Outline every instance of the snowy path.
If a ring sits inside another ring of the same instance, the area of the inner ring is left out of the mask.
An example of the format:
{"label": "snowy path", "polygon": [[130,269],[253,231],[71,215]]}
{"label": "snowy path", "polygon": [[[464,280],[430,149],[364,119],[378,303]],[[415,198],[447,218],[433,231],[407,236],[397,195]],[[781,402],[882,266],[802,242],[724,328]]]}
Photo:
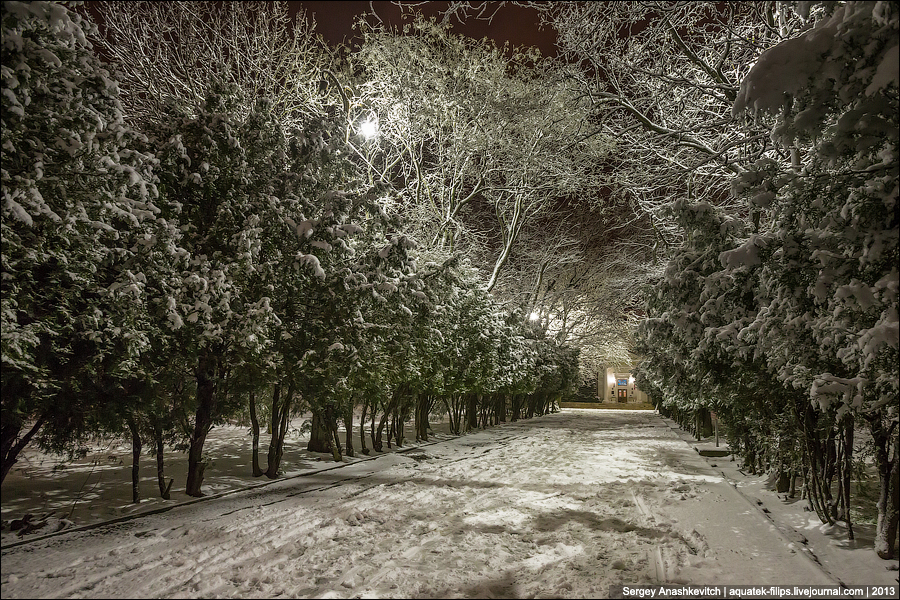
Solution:
{"label": "snowy path", "polygon": [[610,585],[650,583],[656,578],[689,583],[830,584],[828,577],[792,548],[762,516],[656,416],[648,411],[569,411],[515,423],[368,461],[87,531],[77,531],[2,550],[2,598],[51,597],[606,597]]}

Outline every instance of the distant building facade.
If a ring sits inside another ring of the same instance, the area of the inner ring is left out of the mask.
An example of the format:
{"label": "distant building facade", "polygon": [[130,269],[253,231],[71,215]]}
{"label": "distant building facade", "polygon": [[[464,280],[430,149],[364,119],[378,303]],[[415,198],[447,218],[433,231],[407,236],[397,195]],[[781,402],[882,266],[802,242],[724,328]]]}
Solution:
{"label": "distant building facade", "polygon": [[602,403],[650,403],[649,398],[645,393],[636,387],[631,366],[623,366],[605,368],[598,375],[598,397]]}

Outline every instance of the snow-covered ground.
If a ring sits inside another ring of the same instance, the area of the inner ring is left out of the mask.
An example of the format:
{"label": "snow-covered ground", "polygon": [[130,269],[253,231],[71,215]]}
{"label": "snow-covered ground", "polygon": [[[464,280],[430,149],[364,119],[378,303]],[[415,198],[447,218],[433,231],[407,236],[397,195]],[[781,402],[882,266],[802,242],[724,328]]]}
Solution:
{"label": "snow-covered ground", "polygon": [[[411,444],[376,457],[334,462],[290,446],[284,479],[265,485],[249,476],[249,439],[244,428],[217,427],[211,438],[214,463],[207,471],[206,491],[222,495],[191,502],[176,486],[172,501],[150,500],[131,508],[128,447],[106,449],[102,455],[54,472],[33,453],[7,478],[2,491],[3,519],[57,509],[78,526],[139,510],[168,508],[161,512],[97,527],[72,529],[41,538],[41,531],[21,539],[4,530],[0,582],[3,598],[58,597],[607,597],[610,585],[667,582],[737,584],[897,584],[897,561],[880,561],[869,546],[856,548],[842,540],[840,531],[824,531],[798,503],[788,504],[766,489],[762,478],[745,478],[727,458],[701,458],[673,425],[650,411],[564,409],[561,413],[499,426],[460,437],[437,435],[438,442]],[[144,494],[151,495],[156,485],[153,460],[144,461]],[[183,485],[181,460],[166,468]]]}

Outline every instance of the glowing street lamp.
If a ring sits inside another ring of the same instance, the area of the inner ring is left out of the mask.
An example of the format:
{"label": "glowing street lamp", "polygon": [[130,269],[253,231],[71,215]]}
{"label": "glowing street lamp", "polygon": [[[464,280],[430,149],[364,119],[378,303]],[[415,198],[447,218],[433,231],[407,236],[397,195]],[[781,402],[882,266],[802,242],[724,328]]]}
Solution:
{"label": "glowing street lamp", "polygon": [[359,125],[358,132],[361,135],[367,140],[372,140],[378,135],[378,126],[376,120],[370,117]]}
{"label": "glowing street lamp", "polygon": [[540,314],[537,312],[532,312],[529,317],[531,321],[536,321],[540,318]]}

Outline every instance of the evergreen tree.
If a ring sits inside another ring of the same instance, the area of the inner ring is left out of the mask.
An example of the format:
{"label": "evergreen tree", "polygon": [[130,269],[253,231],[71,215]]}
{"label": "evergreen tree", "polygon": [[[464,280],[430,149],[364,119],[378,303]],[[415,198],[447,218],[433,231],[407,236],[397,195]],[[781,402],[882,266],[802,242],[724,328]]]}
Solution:
{"label": "evergreen tree", "polygon": [[155,207],[156,188],[150,168],[151,158],[135,150],[141,141],[124,123],[118,87],[93,54],[86,39],[93,28],[62,5],[48,2],[4,2],[2,8],[2,273],[2,474],[4,478],[21,450],[42,427],[46,444],[55,449],[70,447],[85,431],[90,415],[116,399],[103,390],[102,380],[129,376],[152,336],[148,289],[157,265],[166,263],[174,255],[177,233]]}

